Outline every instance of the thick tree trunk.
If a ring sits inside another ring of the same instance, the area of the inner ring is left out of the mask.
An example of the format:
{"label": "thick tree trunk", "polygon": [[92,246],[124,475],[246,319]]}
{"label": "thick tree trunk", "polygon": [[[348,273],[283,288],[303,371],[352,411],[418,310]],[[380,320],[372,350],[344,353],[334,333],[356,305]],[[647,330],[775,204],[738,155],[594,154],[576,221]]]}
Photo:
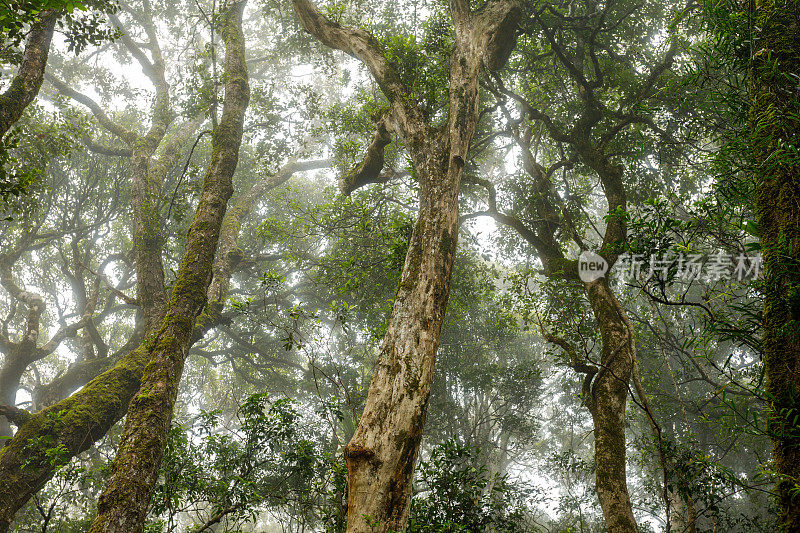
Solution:
{"label": "thick tree trunk", "polygon": [[344,452],[349,467],[347,533],[368,533],[404,530],[409,515],[413,474],[425,419],[439,337],[446,309],[458,229],[458,192],[463,169],[478,122],[478,82],[483,66],[495,71],[503,66],[514,47],[520,8],[515,0],[497,0],[486,3],[480,11],[472,12],[466,0],[451,1],[455,39],[449,82],[449,117],[447,129],[433,129],[408,95],[414,92],[403,85],[375,38],[363,30],[343,27],[326,19],[309,0],[293,0],[294,8],[305,28],[328,46],[342,50],[360,59],[370,70],[390,103],[390,109],[378,124],[378,131],[356,179],[345,182],[343,191],[351,191],[355,186],[370,182],[383,164],[382,151],[387,143],[387,127],[399,134],[411,156],[420,181],[420,209],[414,229],[380,357],[357,430]]}
{"label": "thick tree trunk", "polygon": [[796,110],[800,102],[796,75],[800,70],[800,3],[796,0],[757,0],[755,4],[754,39],[751,73],[752,79],[751,132],[754,155],[757,212],[761,235],[765,286],[763,355],[766,377],[766,388],[771,404],[770,428],[773,444],[774,469],[778,476],[777,488],[782,531],[800,531],[800,427],[797,421],[800,410],[800,164],[797,159],[796,148],[800,143],[800,122]]}
{"label": "thick tree trunk", "polygon": [[25,109],[36,97],[42,84],[50,47],[59,13],[54,11],[49,11],[42,14],[40,21],[32,28],[27,38],[23,57],[17,73],[13,79],[10,86],[0,97],[0,139],[4,136],[14,123],[18,121]]}
{"label": "thick tree trunk", "polygon": [[601,362],[599,370],[593,381],[589,406],[594,424],[595,446],[596,487],[608,531],[615,533],[637,533],[638,529],[633,514],[626,480],[626,449],[625,426],[626,403],[635,354],[635,348],[632,327],[624,311],[608,285],[608,280],[604,277],[585,285],[589,301],[600,329],[602,344]]}
{"label": "thick tree trunk", "polygon": [[249,90],[241,25],[245,1],[231,3],[225,17],[223,31],[226,47],[225,72],[226,76],[224,108],[222,117],[212,136],[212,159],[204,180],[203,191],[187,239],[187,245],[163,324],[156,335],[140,389],[131,402],[124,430],[107,488],[100,496],[97,516],[90,530],[95,533],[104,532],[130,533],[142,531],[165,445],[181,375],[191,341],[195,322],[205,303],[206,295],[212,276],[212,266],[228,201],[232,193],[232,177],[238,162],[238,153],[243,131],[244,115],[249,98]]}
{"label": "thick tree trunk", "polygon": [[[6,531],[15,513],[51,478],[55,467],[48,459],[47,450],[56,446],[63,450],[66,460],[86,450],[95,442],[104,436],[111,427],[124,416],[130,401],[140,388],[142,376],[156,342],[156,337],[151,335],[135,350],[125,355],[109,369],[71,396],[31,416],[20,428],[16,435],[0,453],[0,507],[0,532]],[[154,124],[156,132],[160,131],[160,127]],[[207,240],[207,234],[198,240]],[[32,442],[42,443],[31,447]]]}
{"label": "thick tree trunk", "polygon": [[84,451],[103,436],[124,415],[129,401],[139,387],[141,375],[149,357],[148,349],[144,345],[127,355],[114,367],[92,381],[72,396],[30,417],[0,452],[0,515],[0,532],[6,532],[16,512],[52,477],[56,465],[52,464],[47,452],[57,446],[61,447],[66,460]]}
{"label": "thick tree trunk", "polygon": [[441,328],[446,310],[458,230],[458,186],[461,168],[452,168],[450,172],[422,193],[419,215],[411,239],[399,287],[379,360],[368,394],[367,403],[355,434],[344,451],[348,466],[348,532],[402,531],[408,518],[411,496],[411,483],[424,423]]}

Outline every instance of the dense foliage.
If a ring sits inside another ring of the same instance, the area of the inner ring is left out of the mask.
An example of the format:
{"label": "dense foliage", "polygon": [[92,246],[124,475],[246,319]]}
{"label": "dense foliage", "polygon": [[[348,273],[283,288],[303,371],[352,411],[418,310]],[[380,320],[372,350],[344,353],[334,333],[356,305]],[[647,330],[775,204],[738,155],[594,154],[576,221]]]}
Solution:
{"label": "dense foliage", "polygon": [[[800,483],[788,470],[800,426],[791,347],[798,346],[800,221],[791,199],[798,197],[798,72],[787,72],[799,56],[794,2],[665,2],[536,0],[514,12],[514,41],[502,69],[480,68],[474,137],[458,166],[459,229],[435,369],[420,417],[425,426],[408,475],[413,492],[406,532],[625,532],[625,520],[643,532],[792,531],[792,508],[800,515]],[[385,343],[401,322],[428,321],[429,316],[396,317],[397,300],[425,271],[408,278],[409,266],[435,247],[414,248],[431,185],[418,153],[427,145],[401,128],[400,107],[438,135],[462,124],[448,113],[458,94],[459,5],[483,13],[502,1],[318,2],[321,15],[358,36],[367,31],[392,75],[308,32],[295,11],[302,2],[263,0],[246,4],[242,26],[250,94],[228,208],[221,222],[212,271],[191,335],[164,452],[146,512],[146,532],[345,532],[349,511],[347,445],[358,430]],[[226,0],[67,2],[0,2],[0,57],[5,91],[18,68],[30,30],[51,10],[60,14],[42,89],[0,143],[0,465],[11,486],[33,491],[8,527],[11,532],[88,532],[124,435],[121,420],[142,376],[158,363],[135,358],[162,340],[164,309],[181,289],[187,242],[226,137],[226,45],[232,48]],[[611,268],[588,282],[580,270],[584,256]],[[101,417],[88,399],[107,393],[115,414]],[[19,480],[44,470],[40,487]],[[365,515],[374,531],[386,531],[381,521]],[[13,506],[0,492],[0,512]],[[783,35],[769,24],[791,25]]]}

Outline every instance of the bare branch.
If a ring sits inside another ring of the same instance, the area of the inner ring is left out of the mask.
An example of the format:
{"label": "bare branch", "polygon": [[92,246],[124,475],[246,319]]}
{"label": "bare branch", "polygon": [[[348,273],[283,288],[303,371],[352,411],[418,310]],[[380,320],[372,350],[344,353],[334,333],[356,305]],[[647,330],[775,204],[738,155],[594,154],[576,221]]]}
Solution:
{"label": "bare branch", "polygon": [[80,261],[79,265],[93,275],[99,280],[103,281],[110,291],[116,296],[126,303],[133,306],[138,306],[138,300],[127,295],[115,287],[106,276],[95,271]]}
{"label": "bare branch", "polygon": [[45,78],[57,91],[66,96],[87,107],[93,114],[100,124],[102,126],[111,133],[115,135],[127,144],[131,145],[135,143],[138,137],[135,133],[114,122],[99,105],[91,98],[73,89],[50,73],[45,73]]}
{"label": "bare branch", "polygon": [[112,147],[99,144],[95,142],[88,136],[80,140],[88,150],[94,153],[111,156],[124,157],[129,157],[133,154],[131,148],[117,147]]}
{"label": "bare branch", "polygon": [[129,32],[117,16],[112,14],[108,16],[110,20],[120,31],[121,35],[119,39],[125,46],[128,51],[136,60],[140,65],[145,75],[157,84],[157,74],[153,64],[141,48],[132,39]]}

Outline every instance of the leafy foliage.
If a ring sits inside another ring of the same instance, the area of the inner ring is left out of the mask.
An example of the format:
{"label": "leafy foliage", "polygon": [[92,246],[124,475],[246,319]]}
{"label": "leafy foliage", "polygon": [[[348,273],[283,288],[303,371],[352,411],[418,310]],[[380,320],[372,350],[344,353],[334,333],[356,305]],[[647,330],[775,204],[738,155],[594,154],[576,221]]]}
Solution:
{"label": "leafy foliage", "polygon": [[481,451],[475,448],[463,445],[451,439],[434,448],[429,459],[420,463],[418,473],[422,490],[412,502],[411,517],[407,531],[414,533],[474,532],[479,531],[506,533],[529,531],[524,524],[523,492],[509,484],[506,476],[490,473],[486,465],[481,462]]}

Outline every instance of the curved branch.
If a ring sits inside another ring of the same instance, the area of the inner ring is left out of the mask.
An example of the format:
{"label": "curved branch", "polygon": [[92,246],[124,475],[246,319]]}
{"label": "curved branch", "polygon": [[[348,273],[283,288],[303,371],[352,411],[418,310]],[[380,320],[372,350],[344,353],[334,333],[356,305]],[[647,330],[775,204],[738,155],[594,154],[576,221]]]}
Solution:
{"label": "curved branch", "polygon": [[387,128],[386,118],[382,117],[376,125],[376,131],[361,164],[352,171],[342,176],[339,182],[339,187],[343,196],[348,196],[357,189],[371,183],[375,183],[381,181],[380,177],[385,161],[384,152],[386,147],[390,144],[392,140]]}
{"label": "curved branch", "polygon": [[131,145],[135,143],[138,137],[135,133],[114,122],[106,113],[98,103],[88,96],[73,89],[50,73],[46,73],[45,78],[58,92],[72,99],[88,108],[95,117],[100,125],[127,144]]}

